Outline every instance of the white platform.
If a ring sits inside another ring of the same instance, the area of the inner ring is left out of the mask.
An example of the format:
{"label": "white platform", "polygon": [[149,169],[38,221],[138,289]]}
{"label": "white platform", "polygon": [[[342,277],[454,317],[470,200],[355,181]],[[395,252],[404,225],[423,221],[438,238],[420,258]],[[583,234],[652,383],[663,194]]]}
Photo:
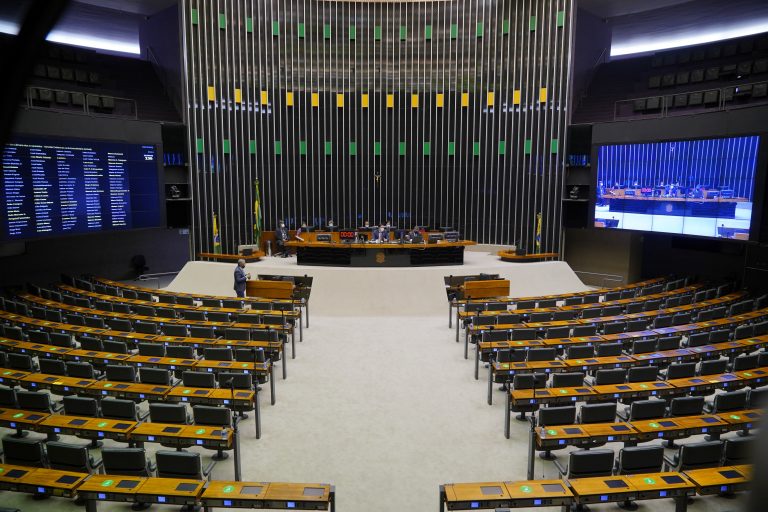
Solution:
{"label": "white platform", "polygon": [[[546,262],[516,263],[502,262],[496,255],[485,252],[465,251],[465,265],[394,268],[357,268],[296,265],[296,258],[266,258],[259,262],[247,264],[247,270],[255,278],[257,274],[310,275],[314,278],[311,300],[311,313],[336,316],[423,315],[448,313],[443,277],[449,275],[497,273],[511,281],[511,296],[526,296],[565,293],[588,289],[565,262],[556,261]],[[167,288],[171,291],[233,295],[233,279],[234,265],[214,262],[189,262]]]}

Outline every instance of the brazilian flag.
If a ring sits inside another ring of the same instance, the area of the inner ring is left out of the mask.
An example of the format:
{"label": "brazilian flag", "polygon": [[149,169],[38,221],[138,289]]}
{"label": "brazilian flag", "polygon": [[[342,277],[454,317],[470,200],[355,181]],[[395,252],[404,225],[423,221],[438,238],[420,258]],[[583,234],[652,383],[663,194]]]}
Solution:
{"label": "brazilian flag", "polygon": [[536,253],[541,253],[541,242],[542,220],[542,213],[537,213],[537,222],[535,239],[536,249]]}
{"label": "brazilian flag", "polygon": [[254,223],[253,227],[254,235],[254,244],[260,247],[260,242],[262,231],[262,218],[260,206],[260,185],[258,179],[254,181],[255,191],[254,198],[255,196],[254,205]]}
{"label": "brazilian flag", "polygon": [[214,212],[213,217],[213,252],[216,254],[221,254],[222,250],[221,239],[218,226],[217,216]]}

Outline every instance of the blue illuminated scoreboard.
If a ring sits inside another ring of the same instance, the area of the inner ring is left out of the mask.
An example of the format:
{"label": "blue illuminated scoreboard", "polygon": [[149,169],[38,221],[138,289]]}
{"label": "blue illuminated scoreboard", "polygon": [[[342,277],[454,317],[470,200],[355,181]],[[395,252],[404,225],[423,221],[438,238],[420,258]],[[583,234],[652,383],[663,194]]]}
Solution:
{"label": "blue illuminated scoreboard", "polygon": [[131,144],[111,142],[17,137],[3,148],[2,157],[0,197],[0,239],[7,241],[76,234],[155,227],[162,223],[156,147],[152,145]]}

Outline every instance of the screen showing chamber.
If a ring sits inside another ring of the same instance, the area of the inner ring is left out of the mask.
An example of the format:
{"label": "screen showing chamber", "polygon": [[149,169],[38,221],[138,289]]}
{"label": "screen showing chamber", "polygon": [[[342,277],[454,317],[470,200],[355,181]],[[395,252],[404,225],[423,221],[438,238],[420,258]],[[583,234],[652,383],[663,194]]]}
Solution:
{"label": "screen showing chamber", "polygon": [[0,200],[0,239],[8,241],[160,226],[161,220],[157,157],[155,145],[133,144],[112,142],[28,137],[16,137],[2,149]]}
{"label": "screen showing chamber", "polygon": [[753,211],[754,186],[760,137],[755,135],[737,137],[597,146],[597,180],[595,204],[595,227],[646,231],[748,240]]}

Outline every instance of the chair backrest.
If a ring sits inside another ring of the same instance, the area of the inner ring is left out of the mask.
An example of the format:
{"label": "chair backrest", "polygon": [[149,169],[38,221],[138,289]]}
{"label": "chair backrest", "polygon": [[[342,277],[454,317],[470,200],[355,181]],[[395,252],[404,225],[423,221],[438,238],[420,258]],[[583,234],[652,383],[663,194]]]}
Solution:
{"label": "chair backrest", "polygon": [[567,326],[562,326],[558,327],[552,327],[547,329],[545,336],[548,339],[553,339],[568,338],[570,335],[571,327]]}
{"label": "chair backrest", "polygon": [[193,346],[189,345],[166,345],[166,356],[176,358],[191,359],[195,358],[195,351]]}
{"label": "chair backrest", "polygon": [[166,386],[170,386],[172,383],[171,371],[163,368],[157,368],[141,367],[139,370],[139,379],[141,383],[162,385]]}
{"label": "chair backrest", "polygon": [[24,409],[45,412],[52,412],[50,396],[48,393],[42,392],[17,391],[16,395],[19,408]]}
{"label": "chair backrest", "polygon": [[101,412],[103,417],[113,419],[121,419],[137,421],[138,419],[138,410],[135,402],[131,400],[117,399],[109,397],[101,400]]}
{"label": "chair backrest", "polygon": [[72,444],[52,441],[46,443],[46,450],[49,466],[53,469],[68,471],[91,473],[93,470],[93,461],[89,453],[88,446],[80,444]]}
{"label": "chair backrest", "polygon": [[[497,316],[493,315],[485,316],[479,316],[479,315],[472,318],[472,325],[477,327],[478,326],[489,326],[497,324]],[[237,339],[236,337],[232,339]]]}
{"label": "chair backrest", "polygon": [[620,356],[622,353],[623,346],[621,342],[617,342],[613,343],[599,343],[596,347],[596,355],[599,357],[616,356]]}
{"label": "chair backrest", "polygon": [[602,313],[602,314],[597,316],[614,316],[622,314],[622,306],[618,305],[613,305],[615,306],[608,306],[603,308]]}
{"label": "chair backrest", "polygon": [[146,456],[145,448],[108,448],[104,447],[101,452],[104,469],[105,474],[133,476],[152,476]]}
{"label": "chair backrest", "polygon": [[669,407],[669,416],[673,417],[698,415],[702,414],[705,402],[704,396],[689,396],[687,397],[678,397],[671,399]]}
{"label": "chair backrest", "polygon": [[552,307],[556,307],[557,303],[557,299],[543,299],[538,301],[538,303],[537,307],[542,308]]}
{"label": "chair backrest", "polygon": [[602,315],[602,308],[598,307],[593,308],[589,308],[581,310],[581,319],[587,319],[599,317]]}
{"label": "chair backrest", "polygon": [[261,315],[253,313],[240,313],[237,317],[237,322],[242,323],[246,323],[257,324],[261,323]]}
{"label": "chair backrest", "polygon": [[559,407],[545,407],[540,409],[538,415],[538,424],[542,426],[551,426],[572,424],[575,422],[576,412],[576,406],[561,406]]}
{"label": "chair backrest", "polygon": [[636,302],[634,303],[630,303],[626,305],[626,313],[629,314],[639,313],[645,311],[646,304],[642,302]]}
{"label": "chair backrest", "polygon": [[103,329],[107,327],[105,322],[103,318],[97,317],[85,316],[84,318],[86,326],[94,328],[101,328]]}
{"label": "chair backrest", "polygon": [[596,335],[597,331],[597,325],[580,325],[574,327],[572,333],[572,337],[579,337],[592,336]]}
{"label": "chair backrest", "polygon": [[627,475],[643,473],[656,473],[661,471],[664,459],[664,448],[659,445],[655,446],[639,446],[622,448],[619,453],[618,460],[618,465],[616,473],[620,475]]}
{"label": "chair backrest", "polygon": [[693,362],[689,363],[674,363],[669,366],[667,372],[666,376],[667,380],[677,379],[682,378],[689,378],[694,376],[696,372],[696,363]]}
{"label": "chair backrest", "polygon": [[634,319],[636,320],[631,320],[627,322],[626,332],[634,332],[646,330],[648,326],[648,320],[644,319]]}
{"label": "chair backrest", "polygon": [[758,365],[758,354],[752,354],[748,355],[741,355],[733,359],[733,371],[740,371],[752,369],[756,368]]}
{"label": "chair backrest", "polygon": [[488,311],[506,311],[507,309],[507,304],[503,302],[490,302],[485,304],[485,310]]}
{"label": "chair backrest", "polygon": [[669,336],[665,337],[657,338],[657,350],[659,351],[674,350],[680,348],[681,336]]}
{"label": "chair backrest", "polygon": [[18,408],[15,389],[11,388],[4,387],[0,387],[0,407],[14,408]]}
{"label": "chair backrest", "polygon": [[651,400],[638,400],[631,403],[629,415],[629,421],[660,418],[664,417],[666,409],[666,401],[657,399],[653,399]]}
{"label": "chair backrest", "polygon": [[138,351],[139,355],[145,356],[160,357],[165,357],[166,353],[165,345],[158,343],[138,343]]}
{"label": "chair backrest", "polygon": [[62,312],[54,310],[47,309],[45,312],[45,319],[48,321],[63,323],[64,316]]}
{"label": "chair backrest", "polygon": [[741,390],[739,391],[735,391],[723,393],[715,395],[713,403],[713,413],[732,411],[746,408],[747,400],[747,394],[746,390]]}
{"label": "chair backrest", "polygon": [[95,417],[99,417],[99,408],[97,400],[95,398],[72,396],[66,396],[63,398],[64,412],[67,415],[80,416]]}
{"label": "chair backrest", "polygon": [[592,450],[577,450],[570,452],[567,477],[570,478],[583,478],[588,477],[611,476],[614,462],[614,454],[613,450],[605,449],[594,449]]}
{"label": "chair backrest", "polygon": [[678,456],[679,471],[683,471],[691,469],[697,469],[720,466],[723,447],[722,441],[710,441],[708,442],[688,443],[681,446]]}
{"label": "chair backrest", "polygon": [[710,331],[709,343],[719,343],[729,341],[730,330],[726,329],[721,329],[720,330]]}
{"label": "chair backrest", "polygon": [[26,466],[39,467],[46,467],[46,461],[42,439],[18,438],[9,435],[2,438],[3,455],[5,464]]}
{"label": "chair backrest", "polygon": [[278,331],[271,329],[251,329],[251,340],[256,341],[265,341],[274,342],[278,341]]}
{"label": "chair backrest", "polygon": [[224,426],[231,427],[232,421],[232,412],[227,408],[213,406],[197,405],[192,408],[194,423],[202,425]]}
{"label": "chair backrest", "polygon": [[231,348],[225,347],[216,347],[214,348],[204,348],[204,357],[206,360],[223,361],[233,361],[233,352]]}
{"label": "chair backrest", "polygon": [[174,309],[161,307],[155,307],[155,314],[157,317],[173,319],[176,318],[176,312]]}
{"label": "chair backrest", "polygon": [[158,294],[158,303],[175,304],[176,302],[176,296],[172,295]]}
{"label": "chair backrest", "polygon": [[547,322],[552,320],[552,312],[537,312],[529,314],[529,322]]}
{"label": "chair backrest", "polygon": [[579,423],[587,424],[592,423],[605,423],[614,422],[616,417],[617,407],[616,401],[609,403],[584,404],[579,411]]}
{"label": "chair backrest", "polygon": [[214,327],[206,326],[190,326],[190,336],[196,338],[202,338],[211,339],[216,338],[216,336]]}
{"label": "chair backrest", "polygon": [[632,354],[639,354],[650,353],[656,351],[656,347],[657,343],[653,338],[649,340],[637,340],[632,343]]}
{"label": "chair backrest", "polygon": [[176,296],[175,298],[176,300],[176,304],[192,306],[194,305],[194,301],[193,297],[180,296]]}
{"label": "chair backrest", "polygon": [[134,328],[136,332],[146,334],[159,334],[159,328],[158,324],[151,322],[146,322],[136,321],[134,324]]}
{"label": "chair backrest", "polygon": [[754,332],[755,330],[754,325],[742,325],[744,326],[739,326],[735,329],[734,334],[734,339],[741,339],[748,338],[754,336]]}
{"label": "chair backrest", "polygon": [[575,296],[577,297],[569,297],[565,298],[564,303],[565,306],[578,305],[583,303],[583,297],[579,296]]}
{"label": "chair backrest", "polygon": [[521,329],[515,329],[511,330],[511,339],[515,341],[532,340],[536,339],[536,330],[531,328],[523,328]]}
{"label": "chair backrest", "polygon": [[727,466],[750,464],[755,458],[755,454],[754,450],[756,445],[754,437],[741,437],[739,438],[730,438],[725,440],[723,450],[723,458],[722,465]]}
{"label": "chair backrest", "polygon": [[532,309],[536,307],[536,301],[534,300],[519,300],[521,301],[516,301],[516,309],[520,310],[525,309]]}
{"label": "chair backrest", "polygon": [[595,351],[595,347],[591,345],[583,345],[581,346],[568,346],[566,350],[567,359],[582,359],[594,357]]}
{"label": "chair backrest", "polygon": [[239,348],[235,350],[235,360],[243,362],[266,362],[266,353],[263,348]]}
{"label": "chair backrest", "polygon": [[133,329],[131,321],[127,319],[121,318],[114,318],[108,320],[108,325],[111,330],[126,332],[131,332]]}
{"label": "chair backrest", "polygon": [[36,330],[28,330],[27,333],[29,341],[34,343],[49,344],[50,342],[50,337],[48,333],[44,331]]}
{"label": "chair backrest", "polygon": [[224,308],[235,309],[242,309],[243,307],[243,303],[241,300],[231,299],[223,299],[222,302],[222,307]]}
{"label": "chair backrest", "polygon": [[7,363],[9,367],[14,369],[32,372],[36,371],[34,362],[31,355],[27,354],[13,353],[7,353]]}
{"label": "chair backrest", "polygon": [[584,374],[579,372],[569,372],[567,373],[554,373],[552,376],[552,381],[551,385],[553,388],[568,387],[578,387],[584,385]]}
{"label": "chair backrest", "polygon": [[189,336],[187,326],[182,324],[175,324],[167,323],[162,326],[162,330],[164,334],[168,336],[185,337]]}
{"label": "chair backrest", "polygon": [[128,354],[129,350],[127,344],[123,341],[106,340],[102,343],[104,351],[113,353],[122,354]]}
{"label": "chair backrest", "polygon": [[150,403],[149,407],[150,419],[153,423],[163,423],[184,424],[188,424],[190,419],[185,405],[180,403],[175,404],[159,403]]}
{"label": "chair backrest", "polygon": [[156,316],[156,309],[154,306],[144,305],[140,305],[136,304],[138,305],[133,305],[133,309],[137,315],[148,316],[152,317]]}
{"label": "chair backrest", "polygon": [[548,347],[544,348],[532,348],[528,350],[527,361],[555,361],[557,354],[557,349],[553,347]]}
{"label": "chair backrest", "polygon": [[653,328],[661,328],[668,327],[672,326],[673,321],[673,317],[670,315],[659,315],[654,319],[653,324]]}
{"label": "chair backrest", "polygon": [[673,318],[672,323],[675,326],[691,323],[691,312],[684,312],[682,313],[678,313],[674,314]]}
{"label": "chair backrest", "polygon": [[749,408],[765,408],[768,404],[768,387],[762,387],[749,390]]}
{"label": "chair backrest", "polygon": [[232,319],[230,313],[218,311],[219,312],[210,311],[206,313],[208,321],[223,322],[230,322]]}
{"label": "chair backrest", "polygon": [[657,380],[659,371],[659,367],[655,366],[645,366],[641,367],[633,367],[629,369],[627,377],[627,382],[631,383],[640,382],[648,382]]}
{"label": "chair backrest", "polygon": [[80,343],[80,347],[82,350],[97,351],[103,351],[103,344],[101,339],[91,337],[87,336],[81,336],[78,340]]}
{"label": "chair backrest", "polygon": [[62,347],[69,348],[73,347],[74,343],[71,335],[67,333],[63,333],[51,332],[49,334],[50,344],[56,346]]}
{"label": "chair backrest", "polygon": [[627,324],[626,322],[610,322],[603,325],[603,330],[604,334],[615,334],[623,332],[626,330]]}
{"label": "chair backrest", "polygon": [[230,388],[230,380],[235,389],[253,389],[253,378],[251,374],[245,373],[240,373],[220,372],[217,377],[220,387],[225,388]]}
{"label": "chair backrest", "polygon": [[526,356],[525,349],[508,349],[504,350],[499,350],[494,352],[496,361],[501,363],[505,363],[516,362],[524,361]]}
{"label": "chair backrest", "polygon": [[216,383],[214,373],[203,372],[185,371],[182,374],[183,386],[205,388],[216,388]]}
{"label": "chair backrest", "polygon": [[618,368],[613,369],[600,369],[595,372],[595,385],[604,385],[621,384],[626,381],[627,371],[626,369]]}
{"label": "chair backrest", "polygon": [[157,476],[163,478],[174,478],[200,480],[204,479],[201,456],[199,453],[191,452],[169,451],[161,450],[156,453]]}
{"label": "chair backrest", "polygon": [[127,382],[136,382],[136,367],[128,365],[106,365],[106,379],[110,381]]}
{"label": "chair backrest", "polygon": [[543,388],[546,386],[548,374],[540,373],[533,374],[527,373],[529,374],[516,374],[513,378],[513,389],[533,389],[535,381],[535,388]]}
{"label": "chair backrest", "polygon": [[712,360],[707,360],[700,362],[699,375],[710,375],[724,373],[726,372],[727,368],[728,361],[725,359],[716,359]]}
{"label": "chair backrest", "polygon": [[644,306],[645,311],[652,311],[657,310],[660,308],[661,304],[661,300],[659,299],[652,299],[654,300],[645,301]]}
{"label": "chair backrest", "polygon": [[585,295],[582,297],[584,305],[585,304],[589,304],[598,303],[600,298],[600,294],[588,294],[590,295]]}
{"label": "chair backrest", "polygon": [[509,331],[501,329],[503,330],[483,331],[481,335],[482,341],[486,342],[499,341],[503,341],[509,339]]}
{"label": "chair backrest", "polygon": [[605,302],[619,300],[621,299],[621,292],[615,291],[613,292],[607,292],[604,297]]}
{"label": "chair backrest", "polygon": [[57,359],[53,359],[39,358],[39,364],[40,372],[45,374],[56,375],[66,375],[66,365],[64,361]]}
{"label": "chair backrest", "polygon": [[95,370],[92,364],[87,362],[78,362],[70,361],[66,363],[66,374],[71,377],[74,377],[86,379],[95,379],[96,375]]}
{"label": "chair backrest", "polygon": [[220,299],[210,298],[202,298],[201,301],[203,306],[208,307],[221,307],[221,301]]}

